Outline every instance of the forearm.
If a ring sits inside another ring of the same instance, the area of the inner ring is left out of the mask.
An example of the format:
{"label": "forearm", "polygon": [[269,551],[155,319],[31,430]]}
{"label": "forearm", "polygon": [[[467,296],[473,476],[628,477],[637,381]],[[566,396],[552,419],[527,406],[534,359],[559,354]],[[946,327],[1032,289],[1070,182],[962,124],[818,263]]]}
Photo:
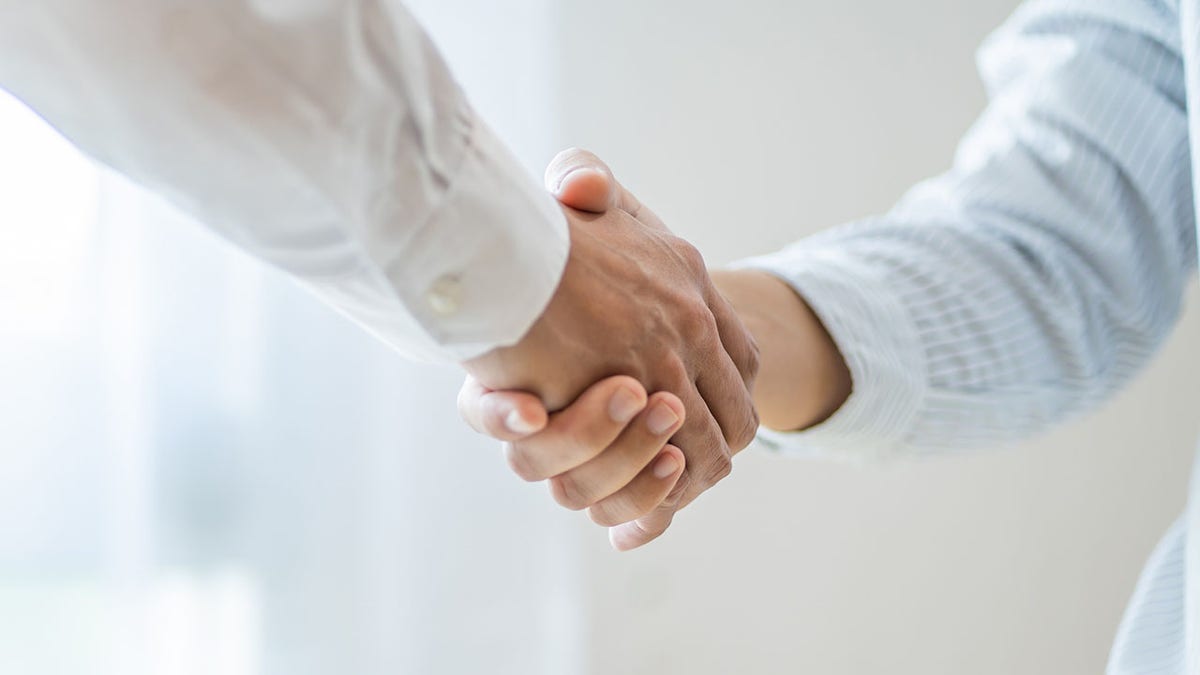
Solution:
{"label": "forearm", "polygon": [[752,394],[763,425],[774,430],[787,431],[804,429],[824,421],[846,401],[851,391],[851,377],[845,362],[832,338],[804,300],[784,281],[768,273],[751,270],[719,270],[712,273],[714,283],[730,302],[757,342],[760,350],[760,371]]}
{"label": "forearm", "polygon": [[[767,437],[779,447],[859,458],[891,456],[992,446],[1025,438],[1095,407],[1125,384],[1154,353],[1178,316],[1182,290],[1195,265],[1195,233],[1182,65],[1171,20],[1138,3],[1118,3],[1120,10],[1101,11],[1084,4],[1067,11],[1047,3],[1028,4],[990,43],[981,60],[993,102],[960,146],[952,171],[912,189],[890,213],[816,235],[774,254],[736,264],[785,278],[827,328],[850,369],[853,392],[827,421],[802,434]],[[1047,35],[1070,49],[1046,53]]]}
{"label": "forearm", "polygon": [[243,248],[294,275],[325,300],[407,355],[457,361],[520,338],[547,304],[565,264],[568,241],[562,212],[476,115],[427,36],[402,3],[386,0],[316,0],[305,2],[233,0],[113,0],[99,3],[86,0],[0,0],[0,86],[22,99],[87,154],[154,191]]}

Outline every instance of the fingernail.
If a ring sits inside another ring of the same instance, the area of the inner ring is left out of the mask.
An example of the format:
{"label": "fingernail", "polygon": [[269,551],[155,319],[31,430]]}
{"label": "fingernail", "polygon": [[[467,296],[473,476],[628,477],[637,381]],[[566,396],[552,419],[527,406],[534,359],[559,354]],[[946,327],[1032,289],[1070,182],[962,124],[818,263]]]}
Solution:
{"label": "fingernail", "polygon": [[644,400],[634,392],[625,387],[621,387],[610,400],[609,409],[610,418],[615,422],[621,424],[628,423],[644,406]]}
{"label": "fingernail", "polygon": [[681,464],[673,453],[665,453],[657,460],[652,469],[653,475],[657,478],[661,480],[665,479],[675,474]]}
{"label": "fingernail", "polygon": [[505,425],[508,430],[514,433],[521,434],[531,434],[538,430],[534,423],[526,419],[521,415],[519,410],[514,409],[505,417]]}
{"label": "fingernail", "polygon": [[664,403],[658,403],[648,416],[647,420],[647,424],[651,432],[656,435],[662,435],[672,428],[678,422],[679,417],[673,409],[668,405]]}

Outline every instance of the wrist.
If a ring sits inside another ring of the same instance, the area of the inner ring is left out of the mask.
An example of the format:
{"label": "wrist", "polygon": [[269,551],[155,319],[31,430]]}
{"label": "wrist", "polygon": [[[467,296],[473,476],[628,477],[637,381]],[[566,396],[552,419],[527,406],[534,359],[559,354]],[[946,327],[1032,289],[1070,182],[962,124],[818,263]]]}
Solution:
{"label": "wrist", "polygon": [[752,394],[763,426],[780,431],[804,430],[825,421],[843,405],[850,395],[852,384],[851,375],[844,359],[829,333],[802,297],[786,282],[768,273],[751,270],[714,271],[712,276],[717,287],[725,295],[757,342],[761,352],[761,368]]}

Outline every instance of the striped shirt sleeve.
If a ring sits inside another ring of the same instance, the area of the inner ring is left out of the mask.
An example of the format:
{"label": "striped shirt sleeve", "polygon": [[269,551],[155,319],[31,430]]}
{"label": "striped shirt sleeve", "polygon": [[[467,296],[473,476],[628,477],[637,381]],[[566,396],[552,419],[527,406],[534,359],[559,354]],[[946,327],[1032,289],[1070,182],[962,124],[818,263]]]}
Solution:
{"label": "striped shirt sleeve", "polygon": [[854,382],[851,398],[830,420],[808,431],[786,434],[763,432],[762,440],[775,448],[863,458],[965,449],[1019,440],[1093,407],[1126,383],[1157,349],[1179,316],[1183,289],[1195,266],[1196,250],[1184,83],[1177,20],[1168,6],[1133,0],[1124,2],[1034,2],[1026,4],[983,46],[979,63],[989,94],[990,105],[962,142],[951,170],[912,189],[889,214],[829,230],[772,255],[742,261],[738,266],[768,271],[788,281],[822,319],[847,360]]}

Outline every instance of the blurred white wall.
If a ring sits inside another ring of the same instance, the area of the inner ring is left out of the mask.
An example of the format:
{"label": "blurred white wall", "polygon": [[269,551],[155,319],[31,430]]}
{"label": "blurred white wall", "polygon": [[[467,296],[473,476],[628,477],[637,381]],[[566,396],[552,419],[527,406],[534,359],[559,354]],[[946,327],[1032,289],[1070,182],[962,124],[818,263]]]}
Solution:
{"label": "blurred white wall", "polygon": [[[1180,511],[1200,411],[1200,324],[1193,304],[1165,352],[1120,400],[1067,429],[1011,450],[925,463],[859,468],[785,459],[751,451],[736,459],[734,475],[680,516],[667,538],[641,552],[620,556],[605,552],[603,538],[592,536],[587,564],[589,673],[674,674],[776,673],[957,675],[1101,673],[1116,625],[1142,562],[1158,537]],[[1017,4],[1011,0],[862,0],[858,2],[570,0],[559,3],[560,144],[588,146],[610,161],[621,178],[676,231],[696,241],[713,264],[772,249],[806,233],[887,208],[911,183],[947,168],[955,142],[984,103],[972,60],[976,46]]]}

